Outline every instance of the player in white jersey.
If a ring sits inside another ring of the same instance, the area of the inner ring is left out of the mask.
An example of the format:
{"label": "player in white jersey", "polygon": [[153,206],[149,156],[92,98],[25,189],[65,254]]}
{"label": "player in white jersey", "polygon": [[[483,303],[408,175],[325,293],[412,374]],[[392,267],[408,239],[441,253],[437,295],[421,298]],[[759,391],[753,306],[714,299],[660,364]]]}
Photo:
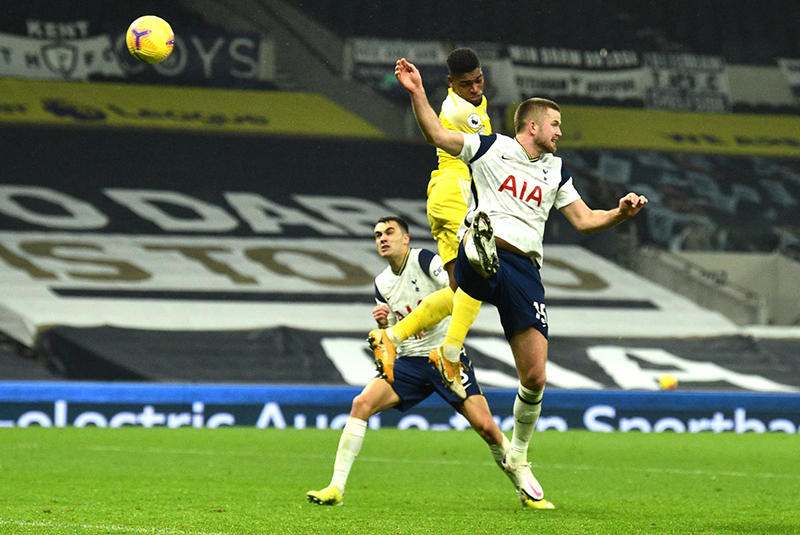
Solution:
{"label": "player in white jersey", "polygon": [[[513,472],[501,463],[510,450],[510,443],[494,421],[487,402],[475,378],[473,368],[464,353],[461,358],[466,399],[462,400],[444,386],[439,375],[428,363],[428,354],[439,345],[444,337],[448,321],[444,320],[427,331],[418,333],[398,346],[397,358],[394,362],[394,381],[390,382],[380,375],[374,378],[353,401],[349,418],[343,429],[335,460],[333,475],[329,486],[318,491],[312,490],[307,493],[308,501],[321,505],[338,505],[342,503],[349,472],[359,452],[366,432],[368,419],[379,412],[393,407],[405,412],[435,392],[466,418],[472,427],[487,443],[496,462],[512,481],[524,506],[542,509],[553,507],[547,500],[532,502],[527,498],[531,492],[541,496],[542,492],[535,479],[523,481],[522,486]],[[392,216],[380,219],[375,226],[375,239],[378,252],[389,263],[388,267],[375,278],[376,304],[372,315],[380,327],[387,327],[414,309],[426,295],[448,286],[449,279],[439,256],[425,249],[413,249],[409,247],[408,224],[401,218]]]}
{"label": "player in white jersey", "polygon": [[[583,234],[609,228],[637,214],[648,201],[645,197],[630,193],[620,199],[617,207],[610,210],[592,210],[581,199],[560,159],[555,156],[557,140],[562,136],[560,107],[553,101],[538,98],[528,99],[517,108],[514,119],[515,138],[496,134],[485,136],[450,131],[442,127],[428,102],[419,71],[403,57],[396,64],[395,75],[410,95],[416,119],[427,141],[470,165],[475,205],[466,222],[469,226],[459,251],[454,272],[460,289],[479,301],[488,301],[497,307],[505,334],[514,356],[520,383],[513,410],[515,419],[511,451],[502,463],[521,476],[531,473],[527,458],[528,446],[540,413],[546,379],[545,367],[548,348],[548,323],[540,272],[544,228],[550,209],[554,206]],[[459,374],[442,370],[442,380],[458,393]],[[452,370],[458,370],[459,363],[451,362]]]}

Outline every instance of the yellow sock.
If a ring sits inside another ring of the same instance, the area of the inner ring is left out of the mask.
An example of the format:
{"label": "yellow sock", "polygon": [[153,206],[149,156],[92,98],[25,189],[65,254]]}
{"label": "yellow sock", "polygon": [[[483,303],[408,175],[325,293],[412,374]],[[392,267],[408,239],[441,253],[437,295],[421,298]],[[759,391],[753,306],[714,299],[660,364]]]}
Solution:
{"label": "yellow sock", "polygon": [[[481,301],[476,300],[467,294],[459,288],[455,293],[453,301],[453,307],[451,321],[444,341],[445,349],[445,358],[453,362],[458,361],[460,352],[467,334],[472,325],[477,317],[480,310]],[[447,351],[449,345],[458,349],[458,352],[451,351]]]}
{"label": "yellow sock", "polygon": [[453,291],[448,285],[448,287],[428,295],[422,301],[411,313],[400,321],[389,330],[402,342],[421,331],[431,328],[449,315],[450,315],[453,309]]}

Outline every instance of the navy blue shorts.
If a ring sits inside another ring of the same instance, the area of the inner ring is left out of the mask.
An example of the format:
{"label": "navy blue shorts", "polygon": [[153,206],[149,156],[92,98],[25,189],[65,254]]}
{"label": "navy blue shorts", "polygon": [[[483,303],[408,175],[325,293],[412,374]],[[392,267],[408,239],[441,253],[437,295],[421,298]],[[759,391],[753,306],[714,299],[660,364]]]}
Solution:
{"label": "navy blue shorts", "polygon": [[533,326],[548,339],[548,327],[544,291],[539,268],[529,258],[501,249],[497,250],[500,263],[498,272],[486,280],[476,272],[469,261],[462,245],[460,245],[454,273],[459,287],[473,298],[495,305],[498,310],[506,339],[510,341],[514,334],[523,329]]}
{"label": "navy blue shorts", "polygon": [[[394,379],[392,387],[402,400],[395,408],[404,412],[418,404],[435,392],[448,403],[455,408],[464,402],[445,386],[439,373],[431,364],[427,356],[396,358],[394,369]],[[468,397],[472,395],[482,395],[482,391],[476,380],[471,363],[463,352],[460,360],[467,368],[462,370],[462,381]]]}

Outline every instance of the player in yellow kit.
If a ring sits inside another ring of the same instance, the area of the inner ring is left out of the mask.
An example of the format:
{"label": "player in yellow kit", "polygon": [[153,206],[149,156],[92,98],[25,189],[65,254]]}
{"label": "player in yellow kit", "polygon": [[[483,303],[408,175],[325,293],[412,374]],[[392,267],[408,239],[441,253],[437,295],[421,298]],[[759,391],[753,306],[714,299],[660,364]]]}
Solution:
{"label": "player in yellow kit", "polygon": [[[457,232],[464,219],[470,194],[470,175],[468,167],[461,161],[442,150],[437,148],[438,168],[432,172],[427,191],[427,212],[433,237],[437,241],[440,257],[451,275],[459,244]],[[487,110],[487,98],[483,95],[484,79],[477,55],[471,49],[455,49],[448,57],[449,83],[448,95],[443,102],[439,116],[441,124],[449,130],[487,135],[491,134],[491,125]]]}
{"label": "player in yellow kit", "polygon": [[[442,150],[437,148],[438,168],[432,172],[427,191],[427,211],[433,237],[437,242],[440,257],[450,277],[450,286],[426,297],[414,311],[390,329],[377,329],[370,332],[368,340],[375,353],[377,368],[385,379],[392,383],[396,347],[404,340],[434,325],[453,312],[454,293],[457,287],[453,272],[459,244],[457,233],[467,211],[467,203],[470,197],[470,173],[466,164]],[[449,88],[447,97],[443,100],[439,120],[446,129],[468,133],[492,134],[486,98],[483,94],[484,78],[478,56],[469,48],[460,48],[452,51],[447,58]],[[451,321],[443,346],[431,353],[431,359],[438,368],[446,367],[451,378],[456,370],[460,371],[460,351],[467,333],[479,312],[480,303],[462,292],[458,292],[459,306]]]}

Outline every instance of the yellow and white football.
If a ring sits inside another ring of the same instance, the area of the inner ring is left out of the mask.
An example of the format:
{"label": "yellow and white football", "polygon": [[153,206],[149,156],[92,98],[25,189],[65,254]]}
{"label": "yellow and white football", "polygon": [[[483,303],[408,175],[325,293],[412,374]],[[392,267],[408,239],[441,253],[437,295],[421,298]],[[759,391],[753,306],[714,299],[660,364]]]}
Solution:
{"label": "yellow and white football", "polygon": [[153,15],[146,15],[135,20],[128,29],[126,39],[128,49],[135,58],[146,63],[158,63],[166,59],[172,52],[174,45],[174,35],[170,24],[160,17]]}

